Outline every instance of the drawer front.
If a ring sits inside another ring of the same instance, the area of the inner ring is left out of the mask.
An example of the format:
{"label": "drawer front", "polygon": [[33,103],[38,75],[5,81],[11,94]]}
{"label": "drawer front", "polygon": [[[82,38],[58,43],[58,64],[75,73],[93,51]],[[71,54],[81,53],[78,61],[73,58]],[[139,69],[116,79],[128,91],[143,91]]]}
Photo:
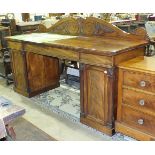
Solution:
{"label": "drawer front", "polygon": [[123,106],[122,109],[122,121],[129,126],[137,129],[143,132],[145,132],[155,135],[155,117],[151,116],[146,114],[132,109],[126,106]]}
{"label": "drawer front", "polygon": [[139,92],[132,90],[127,89],[123,89],[123,101],[121,101],[125,104],[127,104],[138,108],[147,109],[152,111],[155,110],[155,95],[146,94],[141,92]]}
{"label": "drawer front", "polygon": [[112,57],[108,56],[110,57],[106,56],[100,56],[91,54],[81,53],[80,54],[80,62],[83,63],[90,64],[91,65],[106,66],[104,65],[112,66],[113,65],[112,62]]}
{"label": "drawer front", "polygon": [[51,47],[49,46],[45,46],[33,44],[25,44],[25,50],[28,52],[30,52],[43,55],[55,57],[65,59],[79,61],[79,53],[71,50],[66,50],[58,48]]}
{"label": "drawer front", "polygon": [[145,91],[154,92],[155,94],[155,75],[147,74],[140,73],[138,72],[134,72],[124,71],[123,78],[124,79],[123,82],[124,85],[129,86],[140,89]]}

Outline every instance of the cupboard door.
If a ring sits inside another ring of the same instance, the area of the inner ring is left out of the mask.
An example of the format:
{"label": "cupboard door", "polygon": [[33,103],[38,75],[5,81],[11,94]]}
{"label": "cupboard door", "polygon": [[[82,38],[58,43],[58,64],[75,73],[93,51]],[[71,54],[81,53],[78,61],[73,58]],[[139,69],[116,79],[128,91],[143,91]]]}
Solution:
{"label": "cupboard door", "polygon": [[60,75],[59,74],[59,62],[58,58],[54,58],[46,56],[44,56],[45,72],[45,86],[47,87],[54,86],[59,84]]}
{"label": "cupboard door", "polygon": [[31,54],[30,52],[26,54],[27,64],[28,79],[29,83],[29,91],[32,92],[40,90],[44,88],[45,86],[44,70],[44,56],[32,53]]}
{"label": "cupboard door", "polygon": [[29,86],[29,92],[39,92],[39,91],[43,92],[49,89],[55,88],[55,87],[59,86],[59,63],[57,58],[50,57],[37,54],[29,52],[28,51],[26,56],[27,62],[27,70]]}
{"label": "cupboard door", "polygon": [[81,73],[81,83],[82,81],[81,88],[81,98],[82,96],[81,103],[81,117],[85,124],[91,124],[94,128],[99,125],[102,126],[108,126],[112,127],[113,119],[113,90],[114,92],[113,85],[113,76],[111,75],[109,75],[109,70],[107,70],[107,68],[85,65],[82,72]]}
{"label": "cupboard door", "polygon": [[14,85],[16,90],[20,92],[27,92],[27,82],[25,70],[26,65],[25,62],[24,53],[20,52],[22,51],[15,50],[11,50],[12,67],[14,80]]}

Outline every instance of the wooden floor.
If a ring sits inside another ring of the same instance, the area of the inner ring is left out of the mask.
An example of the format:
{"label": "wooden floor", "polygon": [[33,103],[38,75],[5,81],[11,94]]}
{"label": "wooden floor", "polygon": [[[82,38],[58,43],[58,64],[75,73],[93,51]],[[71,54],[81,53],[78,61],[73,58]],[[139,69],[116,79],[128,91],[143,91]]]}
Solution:
{"label": "wooden floor", "polygon": [[11,123],[11,124],[9,125],[13,127],[16,134],[16,138],[15,141],[56,141],[56,139],[50,136],[46,133],[28,121],[21,117],[20,118]]}

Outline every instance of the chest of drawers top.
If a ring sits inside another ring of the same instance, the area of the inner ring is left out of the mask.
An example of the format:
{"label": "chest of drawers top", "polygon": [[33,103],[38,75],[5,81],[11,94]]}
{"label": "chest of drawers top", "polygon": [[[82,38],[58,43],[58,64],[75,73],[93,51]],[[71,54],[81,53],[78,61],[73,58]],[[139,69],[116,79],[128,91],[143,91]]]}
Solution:
{"label": "chest of drawers top", "polygon": [[155,74],[155,56],[149,57],[144,56],[141,56],[137,57],[128,61],[124,62],[119,65],[119,68],[130,70],[135,71],[140,71],[142,72]]}

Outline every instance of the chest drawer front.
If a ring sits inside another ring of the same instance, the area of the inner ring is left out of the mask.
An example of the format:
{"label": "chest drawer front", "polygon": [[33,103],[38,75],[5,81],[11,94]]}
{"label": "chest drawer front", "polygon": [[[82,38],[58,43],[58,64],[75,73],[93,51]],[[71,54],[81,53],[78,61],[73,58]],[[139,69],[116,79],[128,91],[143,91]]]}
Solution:
{"label": "chest drawer front", "polygon": [[146,114],[132,109],[126,106],[121,107],[123,108],[122,111],[122,121],[129,126],[137,129],[144,132],[150,133],[154,135],[155,135],[155,117],[151,116]]}
{"label": "chest drawer front", "polygon": [[139,108],[146,109],[153,111],[155,110],[155,95],[146,94],[141,92],[138,92],[133,90],[127,89],[123,89],[123,103],[126,104]]}
{"label": "chest drawer front", "polygon": [[145,91],[154,92],[155,94],[155,75],[147,74],[140,73],[138,72],[134,72],[124,71],[123,78],[124,79],[123,82],[124,85],[129,86],[131,87],[140,89]]}

